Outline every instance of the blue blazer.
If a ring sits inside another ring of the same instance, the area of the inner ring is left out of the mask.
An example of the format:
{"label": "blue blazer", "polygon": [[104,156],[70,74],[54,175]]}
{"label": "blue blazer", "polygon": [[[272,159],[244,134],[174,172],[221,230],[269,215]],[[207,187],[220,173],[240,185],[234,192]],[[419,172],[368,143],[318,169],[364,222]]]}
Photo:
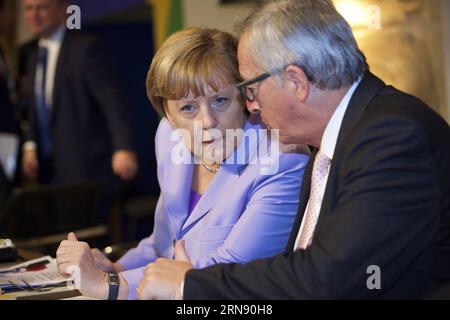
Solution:
{"label": "blue blazer", "polygon": [[[175,164],[172,160],[172,152],[177,146],[185,148],[184,152],[191,154],[182,142],[173,141],[174,130],[165,118],[160,123],[156,136],[156,154],[158,166],[158,176],[161,192],[155,214],[154,232],[151,236],[142,240],[137,247],[126,253],[119,261],[127,270],[123,274],[130,286],[130,298],[134,298],[136,287],[143,275],[145,266],[160,257],[172,258],[174,253],[173,246],[175,240],[184,239],[188,255],[196,268],[201,268],[218,263],[246,263],[253,259],[269,257],[283,251],[288,239],[299,204],[299,193],[304,170],[309,159],[308,155],[296,153],[280,153],[278,157],[279,163],[278,170],[273,174],[265,175],[262,162],[269,153],[270,144],[264,145],[260,142],[264,135],[258,135],[258,145],[247,146],[249,143],[242,142],[230,159],[237,155],[242,155],[243,148],[249,148],[249,152],[235,164],[223,164],[190,215],[188,210],[194,164]],[[247,134],[250,129],[264,129],[261,125],[247,122],[244,129]]]}

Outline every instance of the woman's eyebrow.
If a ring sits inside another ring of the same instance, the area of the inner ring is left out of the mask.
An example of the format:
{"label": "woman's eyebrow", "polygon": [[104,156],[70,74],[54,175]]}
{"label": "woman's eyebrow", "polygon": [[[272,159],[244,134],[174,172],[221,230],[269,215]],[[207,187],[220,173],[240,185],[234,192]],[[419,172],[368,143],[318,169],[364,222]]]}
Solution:
{"label": "woman's eyebrow", "polygon": [[191,104],[196,102],[196,100],[194,99],[190,100],[186,100],[180,99],[182,100],[179,100],[178,104],[181,105]]}
{"label": "woman's eyebrow", "polygon": [[[229,92],[229,90],[227,88],[226,90],[222,90],[213,94],[207,96],[205,97],[211,99],[216,98],[223,95],[227,95]],[[196,97],[195,99],[189,100],[185,100],[181,99],[179,102],[179,105],[183,105],[195,103],[197,102]]]}

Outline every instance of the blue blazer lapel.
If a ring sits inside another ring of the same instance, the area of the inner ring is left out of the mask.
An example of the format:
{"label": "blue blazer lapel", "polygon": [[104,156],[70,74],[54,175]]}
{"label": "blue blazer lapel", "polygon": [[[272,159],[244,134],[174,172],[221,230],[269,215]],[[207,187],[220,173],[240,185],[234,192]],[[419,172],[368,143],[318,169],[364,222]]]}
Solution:
{"label": "blue blazer lapel", "polygon": [[[184,224],[181,231],[181,236],[185,233],[200,219],[210,211],[212,207],[216,204],[219,199],[223,197],[224,190],[230,190],[239,177],[238,167],[233,165],[229,165],[223,164],[211,182],[206,191],[202,196],[200,200],[197,205]],[[189,199],[186,200],[189,202]],[[187,202],[186,205],[187,208]]]}
{"label": "blue blazer lapel", "polygon": [[171,157],[171,152],[168,153],[164,161],[166,166],[164,170],[164,184],[161,189],[164,197],[165,209],[176,235],[178,235],[185,220],[188,213],[188,208],[193,172],[193,164],[173,164]]}
{"label": "blue blazer lapel", "polygon": [[[183,224],[180,236],[181,237],[194,226],[196,222],[206,215],[216,204],[219,199],[223,197],[224,192],[227,192],[232,189],[233,184],[237,181],[242,172],[256,155],[258,147],[257,144],[250,145],[249,146],[245,138],[237,148],[221,167],[203,195],[197,205],[184,224]],[[260,135],[258,130],[262,128],[260,123],[253,124],[248,120],[243,131],[252,130],[256,130],[257,137],[258,141],[266,137],[265,135]],[[187,213],[190,192],[191,188],[191,184],[186,185],[187,192],[185,204],[186,211]],[[192,181],[192,170],[191,172],[189,183]]]}
{"label": "blue blazer lapel", "polygon": [[[223,198],[223,193],[233,189],[232,188],[233,184],[237,181],[242,172],[256,155],[258,149],[256,144],[248,145],[247,141],[244,139],[238,147],[222,165],[220,169],[209,185],[205,193],[201,198],[197,205],[184,224],[182,228],[182,235],[188,231],[197,221],[207,214],[220,198]],[[264,135],[259,135],[260,124],[253,125],[248,121],[244,127],[244,131],[251,130],[256,130],[258,141],[267,136]]]}
{"label": "blue blazer lapel", "polygon": [[67,30],[62,41],[55,72],[55,76],[53,94],[53,100],[51,116],[51,120],[52,124],[56,119],[56,115],[59,109],[59,101],[64,83],[66,76],[65,68],[69,65],[70,57],[71,52],[73,48],[71,48],[71,34]]}

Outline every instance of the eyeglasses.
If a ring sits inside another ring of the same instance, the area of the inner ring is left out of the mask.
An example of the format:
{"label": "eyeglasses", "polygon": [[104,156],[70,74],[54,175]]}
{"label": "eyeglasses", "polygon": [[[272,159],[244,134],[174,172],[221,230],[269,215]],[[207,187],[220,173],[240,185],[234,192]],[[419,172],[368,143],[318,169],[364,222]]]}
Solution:
{"label": "eyeglasses", "polygon": [[241,95],[249,102],[254,102],[256,99],[257,92],[257,88],[252,87],[248,87],[251,85],[262,81],[272,76],[272,73],[264,73],[254,78],[244,82],[237,84],[237,87]]}

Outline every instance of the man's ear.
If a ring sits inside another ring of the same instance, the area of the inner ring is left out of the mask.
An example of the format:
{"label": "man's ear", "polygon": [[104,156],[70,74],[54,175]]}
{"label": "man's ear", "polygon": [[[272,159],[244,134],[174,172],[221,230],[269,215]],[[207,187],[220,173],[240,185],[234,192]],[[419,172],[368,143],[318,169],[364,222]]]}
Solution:
{"label": "man's ear", "polygon": [[310,90],[310,83],[306,74],[303,69],[295,65],[289,65],[284,72],[284,78],[292,83],[295,87],[296,95],[301,102],[305,102],[309,96]]}

